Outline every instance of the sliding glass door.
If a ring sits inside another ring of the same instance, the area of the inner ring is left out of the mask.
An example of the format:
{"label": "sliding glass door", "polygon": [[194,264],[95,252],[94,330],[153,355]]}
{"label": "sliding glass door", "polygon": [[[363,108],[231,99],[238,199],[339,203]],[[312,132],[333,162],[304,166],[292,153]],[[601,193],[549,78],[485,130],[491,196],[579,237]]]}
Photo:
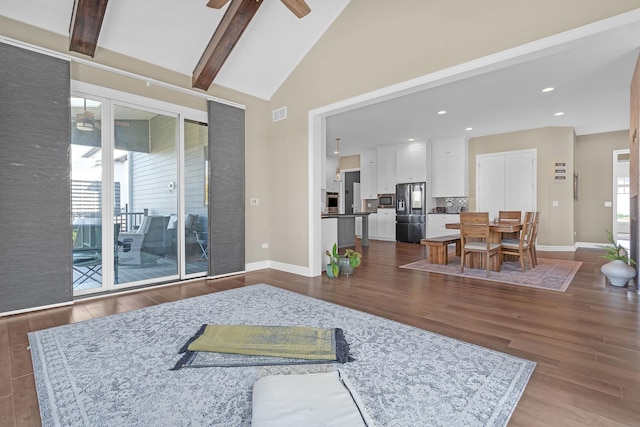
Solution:
{"label": "sliding glass door", "polygon": [[206,123],[185,120],[184,126],[185,144],[184,154],[185,224],[185,232],[184,247],[186,275],[190,276],[197,273],[206,273],[208,269],[209,248],[207,212],[208,198],[208,186],[209,178],[207,173],[208,169],[207,153],[208,145],[208,129]]}
{"label": "sliding glass door", "polygon": [[178,277],[177,235],[178,227],[178,190],[177,186],[178,164],[177,156],[178,138],[178,118],[157,112],[120,105],[114,105],[113,133],[114,137],[113,158],[113,176],[112,185],[114,205],[114,222],[117,226],[115,240],[115,285],[120,287],[133,283],[144,284]]}
{"label": "sliding glass door", "polygon": [[98,291],[104,289],[103,272],[104,268],[103,261],[104,256],[102,236],[103,186],[101,122],[103,105],[102,101],[81,97],[71,97],[71,144],[70,148],[71,168],[71,196],[72,250],[73,286],[74,292],[87,290]]}
{"label": "sliding glass door", "polygon": [[186,119],[180,114],[110,99],[78,94],[71,98],[72,114],[71,168],[72,184],[71,192],[73,233],[71,237],[74,275],[73,280],[74,296],[206,275],[208,270],[207,128],[206,123]]}

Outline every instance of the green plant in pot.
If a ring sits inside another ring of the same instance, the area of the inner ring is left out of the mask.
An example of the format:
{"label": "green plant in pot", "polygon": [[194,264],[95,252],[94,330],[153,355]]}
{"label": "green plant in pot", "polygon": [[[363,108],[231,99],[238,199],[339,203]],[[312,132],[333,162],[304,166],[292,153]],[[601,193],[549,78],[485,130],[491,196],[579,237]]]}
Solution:
{"label": "green plant in pot", "polygon": [[355,269],[361,265],[361,254],[353,249],[346,249],[344,253],[339,258],[340,274],[345,275],[349,275],[354,273]]}
{"label": "green plant in pot", "polygon": [[607,250],[607,254],[602,256],[604,258],[611,261],[600,268],[602,272],[613,286],[622,287],[626,285],[628,281],[636,275],[635,268],[632,266],[637,263],[629,257],[628,253],[624,247],[616,241],[611,231],[606,230],[608,240],[610,244],[603,247]]}
{"label": "green plant in pot", "polygon": [[337,246],[337,243],[334,243],[332,251],[326,250],[325,253],[329,258],[329,264],[327,264],[326,269],[327,276],[331,278],[337,278],[340,272],[340,268],[338,263],[339,257]]}

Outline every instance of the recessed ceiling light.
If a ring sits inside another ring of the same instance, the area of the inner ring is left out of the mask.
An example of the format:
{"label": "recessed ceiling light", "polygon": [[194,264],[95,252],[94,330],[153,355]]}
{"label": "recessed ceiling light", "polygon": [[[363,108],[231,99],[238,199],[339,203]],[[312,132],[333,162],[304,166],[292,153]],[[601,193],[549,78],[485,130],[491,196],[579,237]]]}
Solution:
{"label": "recessed ceiling light", "polygon": [[564,112],[558,112],[553,115],[555,116],[561,116],[565,114]]}
{"label": "recessed ceiling light", "polygon": [[473,130],[473,128],[472,127],[468,127],[464,130],[469,131]]}
{"label": "recessed ceiling light", "polygon": [[415,141],[415,139],[413,138],[409,138],[408,141],[411,142]]}
{"label": "recessed ceiling light", "polygon": [[541,90],[543,91],[541,92],[546,93],[554,91],[554,88],[553,87],[547,87]]}
{"label": "recessed ceiling light", "polygon": [[445,110],[440,110],[442,111],[438,111],[437,114],[439,115],[443,115],[447,113],[447,111]]}

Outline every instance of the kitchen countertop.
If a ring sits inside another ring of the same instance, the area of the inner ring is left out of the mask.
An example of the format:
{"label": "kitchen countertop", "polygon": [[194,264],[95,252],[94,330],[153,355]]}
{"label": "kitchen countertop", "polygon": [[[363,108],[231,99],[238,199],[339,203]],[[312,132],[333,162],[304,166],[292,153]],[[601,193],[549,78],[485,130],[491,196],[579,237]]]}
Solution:
{"label": "kitchen countertop", "polygon": [[323,213],[321,214],[321,218],[341,218],[356,217],[367,216],[371,214],[371,212],[360,212],[362,213],[346,214],[333,214]]}

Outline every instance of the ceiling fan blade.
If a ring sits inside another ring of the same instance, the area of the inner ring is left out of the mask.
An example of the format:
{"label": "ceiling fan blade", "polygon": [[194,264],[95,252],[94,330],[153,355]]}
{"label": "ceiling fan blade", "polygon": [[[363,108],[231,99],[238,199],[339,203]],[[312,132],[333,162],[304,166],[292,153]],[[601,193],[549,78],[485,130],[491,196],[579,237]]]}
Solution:
{"label": "ceiling fan blade", "polygon": [[304,0],[281,0],[284,5],[299,18],[303,17],[310,13],[311,9]]}
{"label": "ceiling fan blade", "polygon": [[209,0],[207,4],[207,6],[212,8],[219,9],[223,7],[229,0]]}

